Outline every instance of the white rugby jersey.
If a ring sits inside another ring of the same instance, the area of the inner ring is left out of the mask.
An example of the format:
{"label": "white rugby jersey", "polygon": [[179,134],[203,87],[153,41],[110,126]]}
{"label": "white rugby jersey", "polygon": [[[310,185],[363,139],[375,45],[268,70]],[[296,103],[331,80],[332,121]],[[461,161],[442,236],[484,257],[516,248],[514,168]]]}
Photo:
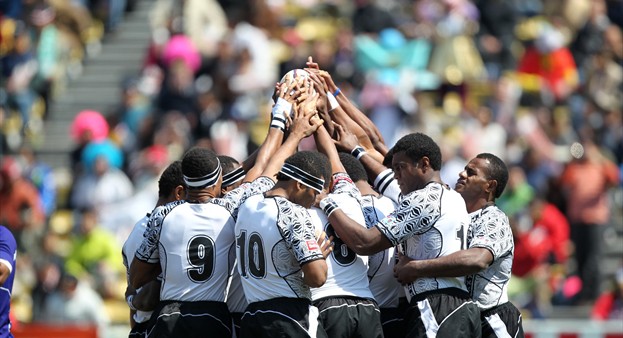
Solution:
{"label": "white rugby jersey", "polygon": [[315,237],[315,230],[308,212],[305,208],[279,196],[266,197],[262,195],[256,195],[247,199],[240,207],[237,221],[235,226],[236,242],[236,256],[238,269],[247,302],[251,303],[280,297],[301,298],[311,299],[310,288],[304,283],[301,265],[311,261],[324,258]]}
{"label": "white rugby jersey", "polygon": [[[327,259],[328,272],[325,284],[319,288],[312,288],[312,299],[316,300],[327,297],[346,296],[351,296],[369,299],[373,299],[373,295],[370,290],[367,276],[368,264],[368,257],[358,255],[353,251],[339,238],[322,210],[314,207],[309,210],[314,226],[318,232],[322,230],[326,232],[327,236],[334,236],[334,249]],[[338,173],[333,176],[334,185],[329,195],[337,204],[351,219],[365,227],[365,219],[358,199],[361,198],[360,192],[346,173]]]}
{"label": "white rugby jersey", "polygon": [[[404,254],[413,259],[422,260],[435,258],[448,255],[459,250],[464,249],[469,225],[469,218],[463,198],[455,191],[440,183],[431,182],[423,188],[402,196],[396,211],[378,222],[376,226],[389,240],[395,246],[400,244]],[[447,278],[420,278],[413,282],[406,285],[405,290],[408,300],[419,293],[452,287],[467,290],[464,281],[464,277],[449,277]]]}
{"label": "white rugby jersey", "polygon": [[[148,214],[138,221],[137,221],[128,237],[124,243],[122,248],[123,264],[125,265],[128,284],[129,286],[129,272],[132,261],[136,252],[143,240],[143,235],[146,229],[150,214]],[[145,311],[137,310],[133,317],[136,323],[143,323],[150,319],[152,311]],[[140,287],[138,291],[140,291]]]}
{"label": "white rugby jersey", "polygon": [[507,289],[511,274],[514,248],[514,244],[512,232],[507,215],[495,205],[491,205],[470,214],[471,224],[468,233],[467,241],[469,249],[475,247],[488,249],[494,257],[492,264],[484,270],[474,275],[466,276],[466,284],[472,298],[482,310],[488,309],[508,302]]}
{"label": "white rugby jersey", "polygon": [[163,277],[160,295],[160,300],[193,301],[224,301],[230,268],[234,263],[229,256],[230,248],[234,243],[234,226],[238,207],[247,197],[270,189],[275,184],[270,178],[260,177],[251,183],[242,185],[220,198],[212,199],[206,203],[189,203],[185,201],[176,201],[156,209],[150,218],[144,240],[136,253],[136,258],[149,263],[160,263],[163,273]]}
{"label": "white rugby jersey", "polygon": [[[395,252],[395,247],[391,247],[385,250],[369,256],[368,270],[369,288],[380,308],[393,308],[398,306],[400,294],[399,291],[403,289],[394,276],[393,269],[396,261]],[[373,227],[383,218],[395,211],[397,205],[389,198],[383,195],[376,196],[370,195],[364,195],[361,200],[361,204],[364,214],[367,228]]]}
{"label": "white rugby jersey", "polygon": [[[246,308],[248,304],[245,297],[243,288],[241,282],[241,278],[238,272],[236,262],[230,271],[230,276],[231,276],[227,290],[226,298],[226,302],[229,310],[233,313],[242,313]],[[231,247],[230,254],[230,260],[235,261],[236,249],[235,245]]]}

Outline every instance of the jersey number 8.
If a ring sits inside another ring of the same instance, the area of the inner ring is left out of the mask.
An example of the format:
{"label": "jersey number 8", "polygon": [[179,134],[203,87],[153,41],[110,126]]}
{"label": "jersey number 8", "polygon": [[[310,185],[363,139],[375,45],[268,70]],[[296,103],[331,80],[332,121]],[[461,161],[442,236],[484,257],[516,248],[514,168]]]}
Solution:
{"label": "jersey number 8", "polygon": [[331,254],[334,258],[337,263],[342,266],[347,266],[351,265],[356,261],[357,257],[356,253],[347,246],[339,237],[330,223],[327,223],[326,228],[326,233],[327,237],[334,236],[334,249]]}

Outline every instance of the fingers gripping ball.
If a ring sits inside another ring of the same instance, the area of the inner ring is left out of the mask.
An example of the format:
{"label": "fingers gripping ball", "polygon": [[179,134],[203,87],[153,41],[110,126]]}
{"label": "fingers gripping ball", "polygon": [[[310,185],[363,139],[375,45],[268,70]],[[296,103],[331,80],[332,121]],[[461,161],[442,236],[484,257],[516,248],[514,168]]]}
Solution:
{"label": "fingers gripping ball", "polygon": [[[281,84],[285,83],[290,86],[293,82],[297,81],[301,78],[305,79],[305,87],[307,88],[311,86],[313,86],[312,85],[309,73],[303,69],[293,69],[289,71],[281,78],[280,82]],[[315,93],[314,89],[311,94]],[[291,92],[292,96],[293,92]]]}

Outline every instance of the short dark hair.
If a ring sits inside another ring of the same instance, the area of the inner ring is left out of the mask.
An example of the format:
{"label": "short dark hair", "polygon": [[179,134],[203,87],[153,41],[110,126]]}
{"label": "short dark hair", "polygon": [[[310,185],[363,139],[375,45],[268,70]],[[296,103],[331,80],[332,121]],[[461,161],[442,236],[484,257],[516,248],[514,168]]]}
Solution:
{"label": "short dark hair", "polygon": [[402,151],[414,162],[419,160],[425,156],[429,158],[430,164],[434,171],[438,171],[441,169],[442,159],[440,148],[432,138],[422,133],[412,133],[401,138],[391,150],[392,154],[395,154]]}
{"label": "short dark hair", "polygon": [[162,173],[158,182],[159,197],[165,197],[170,195],[174,191],[176,187],[180,185],[185,186],[182,171],[182,162],[178,160],[171,163]]}
{"label": "short dark hair", "polygon": [[365,169],[361,163],[352,155],[344,152],[340,152],[339,155],[340,160],[345,169],[347,173],[354,182],[361,181],[368,181],[368,176]]}
{"label": "short dark hair", "polygon": [[220,162],[222,170],[222,174],[224,175],[229,173],[233,171],[238,168],[240,164],[237,160],[232,157],[225,155],[219,155],[217,156]]}
{"label": "short dark hair", "polygon": [[382,163],[385,167],[390,168],[392,167],[393,153],[393,149],[389,149],[384,158]]}
{"label": "short dark hair", "polygon": [[490,153],[480,153],[475,157],[489,161],[489,164],[486,171],[487,179],[492,179],[497,181],[497,185],[495,193],[495,198],[500,197],[503,192],[508,181],[509,175],[508,169],[506,165],[503,160],[496,156]]}
{"label": "short dark hair", "polygon": [[201,147],[193,147],[185,153],[182,159],[182,171],[183,175],[192,178],[198,178],[209,174],[215,171],[219,165],[219,161],[217,155],[211,150]]}
{"label": "short dark hair", "polygon": [[[325,189],[329,187],[331,179],[331,166],[327,156],[316,151],[301,151],[292,155],[285,160],[285,162],[294,166],[316,177],[324,179],[324,183]],[[287,181],[291,178],[281,173],[279,173],[276,178],[281,181]]]}

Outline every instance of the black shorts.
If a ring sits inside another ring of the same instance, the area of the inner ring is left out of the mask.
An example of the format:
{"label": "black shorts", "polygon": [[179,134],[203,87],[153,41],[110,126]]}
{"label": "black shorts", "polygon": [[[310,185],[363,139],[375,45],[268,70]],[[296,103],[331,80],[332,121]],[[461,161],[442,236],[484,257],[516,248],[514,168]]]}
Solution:
{"label": "black shorts", "polygon": [[297,337],[326,338],[327,336],[322,326],[318,321],[318,310],[312,306],[309,299],[280,297],[264,301],[250,303],[247,307],[241,319],[240,337],[247,337],[251,338],[262,337],[270,338],[277,337]]}
{"label": "black shorts", "polygon": [[406,327],[404,319],[404,316],[409,306],[407,299],[401,296],[398,307],[394,308],[380,308],[381,317],[381,321],[384,337],[404,337],[406,333]]}
{"label": "black shorts", "polygon": [[161,301],[157,308],[153,311],[158,315],[153,314],[150,321],[154,322],[153,326],[147,336],[150,338],[205,337],[207,334],[211,337],[232,337],[233,332],[231,315],[225,302],[205,301],[191,302]]}
{"label": "black shorts", "polygon": [[240,337],[241,318],[243,314],[242,312],[231,312],[231,315],[234,329],[236,336],[236,337]]}
{"label": "black shorts", "polygon": [[419,294],[412,298],[405,317],[407,328],[407,332],[406,337],[428,337],[433,336],[441,338],[445,337],[452,338],[477,338],[481,337],[481,333],[480,312],[476,304],[471,299],[466,291],[454,288],[447,288]]}
{"label": "black shorts", "polygon": [[146,321],[141,323],[136,323],[131,329],[129,333],[128,338],[145,338],[153,323],[150,319]]}
{"label": "black shorts", "polygon": [[516,338],[523,338],[524,334],[522,324],[522,317],[520,312],[510,301],[503,304],[481,312],[482,332],[482,337],[495,338],[509,337]]}
{"label": "black shorts", "polygon": [[383,337],[383,332],[381,322],[380,311],[375,301],[356,297],[328,297],[314,301],[314,305],[318,308],[320,321],[326,332],[329,337],[334,338],[350,337],[375,338]]}

